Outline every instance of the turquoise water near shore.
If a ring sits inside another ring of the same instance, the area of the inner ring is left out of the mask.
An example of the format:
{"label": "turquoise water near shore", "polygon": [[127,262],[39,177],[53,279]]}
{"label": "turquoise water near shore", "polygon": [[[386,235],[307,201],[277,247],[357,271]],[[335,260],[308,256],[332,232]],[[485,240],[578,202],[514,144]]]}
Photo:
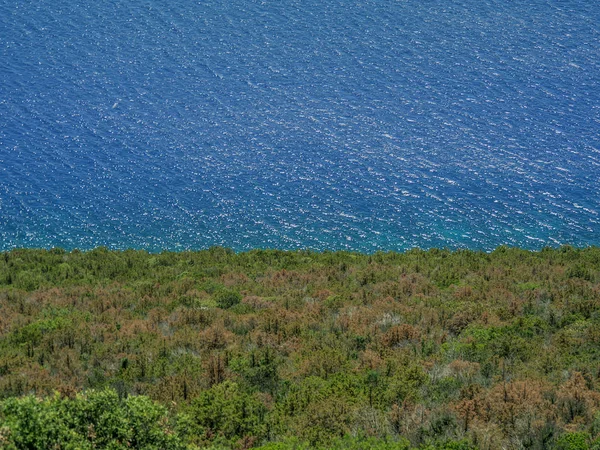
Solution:
{"label": "turquoise water near shore", "polygon": [[337,1],[135,1],[111,0],[96,2],[0,0],[0,251],[16,247],[94,247],[164,249],[176,250],[221,245],[241,250],[259,247],[337,249],[368,251],[436,247],[490,249],[502,244],[534,248],[559,244],[599,245],[600,237],[600,3],[568,1],[413,0]]}

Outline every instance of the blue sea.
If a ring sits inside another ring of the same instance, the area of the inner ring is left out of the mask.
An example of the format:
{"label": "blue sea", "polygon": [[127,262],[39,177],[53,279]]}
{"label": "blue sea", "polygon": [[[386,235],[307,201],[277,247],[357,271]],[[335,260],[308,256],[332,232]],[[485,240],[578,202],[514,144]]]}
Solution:
{"label": "blue sea", "polygon": [[600,245],[600,1],[577,0],[0,0],[0,251],[17,247],[110,248],[142,248],[150,251],[196,249],[218,245],[240,250],[263,248],[373,251],[440,247],[490,250],[502,244],[535,249],[550,245]]}

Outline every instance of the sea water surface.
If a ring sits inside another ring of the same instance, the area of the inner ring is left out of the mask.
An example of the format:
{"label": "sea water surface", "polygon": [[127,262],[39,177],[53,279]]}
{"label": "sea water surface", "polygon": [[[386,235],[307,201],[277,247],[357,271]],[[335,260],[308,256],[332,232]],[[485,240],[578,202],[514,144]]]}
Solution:
{"label": "sea water surface", "polygon": [[565,244],[600,245],[600,1],[571,0],[0,0],[0,251],[18,247],[112,248],[197,249],[219,244],[238,250],[269,247],[373,251],[436,247],[490,249],[502,244],[535,248]]}

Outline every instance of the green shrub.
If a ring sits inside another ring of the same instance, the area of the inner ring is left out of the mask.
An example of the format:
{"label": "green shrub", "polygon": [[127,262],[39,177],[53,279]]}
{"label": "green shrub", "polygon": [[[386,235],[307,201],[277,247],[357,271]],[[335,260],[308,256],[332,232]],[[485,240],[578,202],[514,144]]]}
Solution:
{"label": "green shrub", "polygon": [[79,394],[74,399],[62,398],[57,395],[42,400],[32,396],[19,398],[13,397],[0,402],[0,444],[3,448],[12,450],[29,449],[82,449],[105,448],[124,450],[131,448],[150,450],[166,449],[177,450],[185,448],[176,434],[168,427],[167,409],[144,396],[132,396],[124,400],[120,399],[115,391],[107,389],[102,391],[90,391],[85,394]]}
{"label": "green shrub", "polygon": [[229,290],[224,290],[217,293],[215,297],[216,302],[218,307],[224,309],[228,309],[240,303],[242,296],[238,292]]}
{"label": "green shrub", "polygon": [[260,439],[264,437],[266,430],[265,423],[266,407],[252,395],[241,390],[238,384],[230,381],[225,381],[200,394],[197,398],[193,400],[187,412],[187,427],[186,434],[197,437],[202,444],[213,439],[234,443],[243,438]]}
{"label": "green shrub", "polygon": [[588,433],[582,432],[574,432],[568,433],[562,435],[557,441],[556,450],[587,450],[590,448],[589,441],[590,437]]}

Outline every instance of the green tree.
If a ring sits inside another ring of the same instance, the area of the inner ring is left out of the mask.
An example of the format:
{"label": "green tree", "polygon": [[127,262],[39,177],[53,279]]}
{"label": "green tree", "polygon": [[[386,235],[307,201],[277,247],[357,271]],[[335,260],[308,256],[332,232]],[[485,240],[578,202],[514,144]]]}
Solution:
{"label": "green tree", "polygon": [[215,297],[216,302],[218,307],[223,309],[227,309],[239,304],[242,298],[238,292],[229,290],[222,290],[217,293]]}
{"label": "green tree", "polygon": [[263,438],[266,432],[265,419],[267,408],[256,397],[243,391],[236,382],[226,381],[212,387],[198,396],[191,404],[187,412],[188,421],[187,435],[192,436],[197,435],[200,440],[206,442],[221,438],[228,442],[233,443],[241,439],[251,439],[258,440]]}
{"label": "green tree", "polygon": [[556,447],[557,450],[585,450],[590,449],[590,443],[589,445],[590,438],[589,434],[584,432],[574,432],[570,433],[565,433],[557,440]]}

